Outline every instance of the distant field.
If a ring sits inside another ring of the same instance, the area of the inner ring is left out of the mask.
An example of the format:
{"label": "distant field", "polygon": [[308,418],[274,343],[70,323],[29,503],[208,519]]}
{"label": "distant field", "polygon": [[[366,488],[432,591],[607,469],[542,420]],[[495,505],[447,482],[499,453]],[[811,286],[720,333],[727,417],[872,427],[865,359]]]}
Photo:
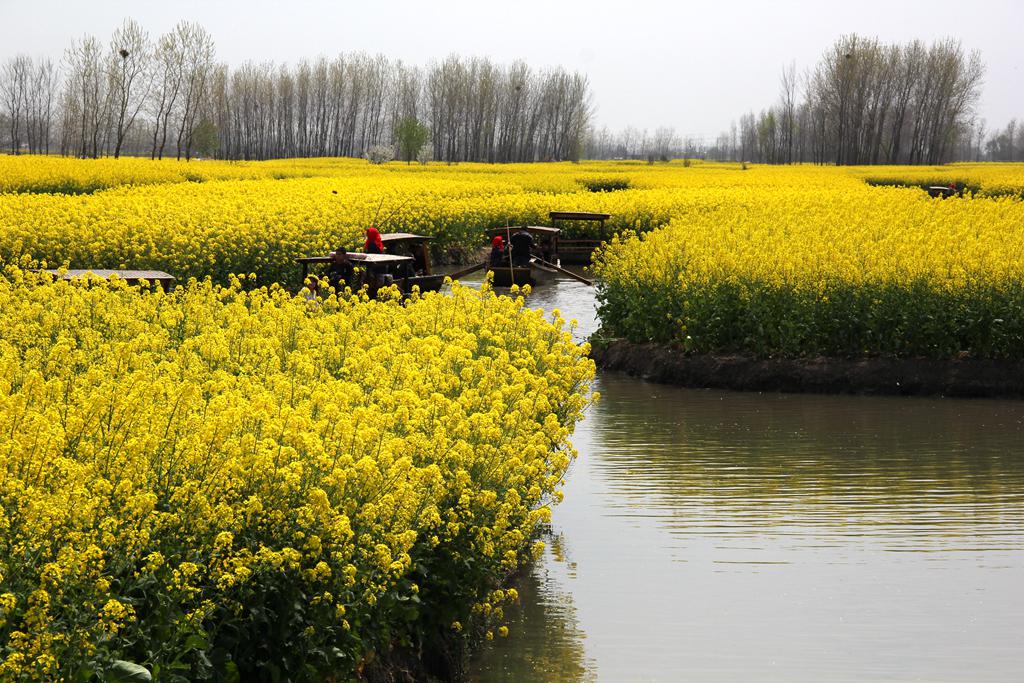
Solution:
{"label": "distant field", "polygon": [[[259,283],[295,281],[294,257],[360,244],[363,232],[377,214],[382,230],[407,230],[435,236],[438,248],[464,253],[483,244],[484,229],[503,224],[547,224],[549,210],[597,211],[613,214],[603,235],[587,224],[565,225],[566,235],[605,237],[624,230],[643,232],[671,224],[725,230],[757,220],[757,228],[783,230],[816,214],[818,222],[806,229],[818,236],[824,226],[849,236],[847,225],[883,232],[896,242],[904,227],[931,231],[930,225],[980,226],[988,239],[1013,239],[1019,204],[956,200],[938,205],[918,189],[871,187],[868,182],[910,186],[953,183],[982,197],[1024,194],[1024,164],[961,164],[937,167],[789,167],[707,163],[596,162],[494,165],[487,164],[373,165],[354,159],[310,159],[257,162],[109,160],[0,156],[0,261],[10,263],[27,259],[80,268],[159,268],[179,276],[227,281],[231,273],[255,273]],[[1004,258],[985,252],[986,259],[1009,267]],[[663,328],[654,336],[671,337]]]}

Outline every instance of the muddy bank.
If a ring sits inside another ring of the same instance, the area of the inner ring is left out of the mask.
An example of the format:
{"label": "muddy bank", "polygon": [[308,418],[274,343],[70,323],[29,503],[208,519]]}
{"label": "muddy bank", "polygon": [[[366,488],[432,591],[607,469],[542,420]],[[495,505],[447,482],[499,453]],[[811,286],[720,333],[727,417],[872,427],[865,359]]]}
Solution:
{"label": "muddy bank", "polygon": [[936,395],[962,397],[1024,398],[1024,362],[966,359],[962,360],[896,359],[877,358],[869,359],[812,358],[798,360],[776,359],[760,359],[738,356],[689,356],[676,349],[663,345],[614,340],[593,343],[591,355],[599,368],[622,372],[656,382],[681,386],[763,391],[907,395]]}

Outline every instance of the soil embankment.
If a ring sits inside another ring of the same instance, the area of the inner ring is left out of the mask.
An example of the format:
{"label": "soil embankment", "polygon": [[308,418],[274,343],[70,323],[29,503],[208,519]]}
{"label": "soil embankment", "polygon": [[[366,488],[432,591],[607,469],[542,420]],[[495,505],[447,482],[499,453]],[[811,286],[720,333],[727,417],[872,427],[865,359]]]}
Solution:
{"label": "soil embankment", "polygon": [[1024,362],[970,359],[954,360],[871,358],[866,359],[818,358],[796,359],[761,359],[739,356],[688,355],[667,345],[614,340],[592,343],[591,355],[600,369],[622,372],[656,382],[681,386],[741,390],[822,393],[911,395],[936,395],[962,397],[1024,398]]}

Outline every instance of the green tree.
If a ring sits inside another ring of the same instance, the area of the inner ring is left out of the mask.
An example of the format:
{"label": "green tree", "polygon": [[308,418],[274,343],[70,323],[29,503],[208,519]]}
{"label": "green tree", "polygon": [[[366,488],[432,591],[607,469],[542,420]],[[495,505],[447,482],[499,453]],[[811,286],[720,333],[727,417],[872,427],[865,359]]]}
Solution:
{"label": "green tree", "polygon": [[208,119],[202,119],[197,125],[193,133],[193,148],[201,157],[213,157],[218,150],[219,146],[219,132],[215,124]]}
{"label": "green tree", "polygon": [[396,126],[395,136],[401,156],[409,163],[415,158],[429,137],[429,130],[416,117],[408,116],[401,119]]}

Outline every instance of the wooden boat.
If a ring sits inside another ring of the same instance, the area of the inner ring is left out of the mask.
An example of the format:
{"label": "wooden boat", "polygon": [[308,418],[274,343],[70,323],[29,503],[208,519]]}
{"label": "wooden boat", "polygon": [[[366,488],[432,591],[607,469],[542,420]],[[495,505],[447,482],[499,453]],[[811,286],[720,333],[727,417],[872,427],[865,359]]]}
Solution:
{"label": "wooden boat", "polygon": [[443,284],[445,275],[432,273],[429,244],[433,237],[403,232],[381,234],[381,239],[384,245],[386,253],[401,256],[408,256],[413,259],[410,270],[400,277],[398,283],[403,292],[407,294],[411,293],[413,287],[418,287],[420,292],[438,291]]}
{"label": "wooden boat", "polygon": [[[452,273],[452,279],[457,279],[482,269],[493,272],[492,283],[495,287],[505,287],[529,285],[533,287],[549,279],[549,275],[559,274],[593,286],[593,283],[580,275],[563,269],[558,263],[560,229],[553,226],[508,226],[491,228],[487,232],[489,240],[501,236],[509,247],[504,253],[504,263],[492,264],[486,261]],[[527,262],[523,263],[524,254],[517,254],[510,244],[515,234],[524,231],[529,232],[534,239]],[[515,265],[507,261],[511,257]],[[605,214],[592,214],[607,217]]]}
{"label": "wooden boat", "polygon": [[496,236],[501,236],[508,242],[511,235],[523,230],[528,232],[534,237],[534,254],[546,260],[554,262],[557,258],[560,229],[546,226],[508,226],[492,228],[487,231],[489,240]]}
{"label": "wooden boat", "polygon": [[595,222],[600,223],[596,231],[597,236],[593,238],[559,239],[557,253],[561,263],[568,264],[587,265],[591,263],[594,250],[601,245],[608,236],[605,231],[605,221],[612,215],[603,213],[579,212],[565,212],[553,211],[548,214],[552,222],[561,221],[578,221]]}
{"label": "wooden boat", "polygon": [[[557,258],[557,249],[559,229],[545,226],[511,226],[488,229],[489,237],[501,236],[508,242],[511,236],[523,230],[529,232],[534,239],[533,253],[546,260],[553,260]],[[544,281],[547,270],[531,259],[529,263],[514,266],[507,264],[497,266],[487,265],[487,270],[494,272],[493,285],[497,287],[505,287],[529,285],[532,287]]]}
{"label": "wooden boat", "polygon": [[[370,296],[374,296],[381,287],[397,284],[402,290],[402,280],[409,273],[413,261],[412,257],[387,254],[368,254],[361,252],[345,252],[348,259],[356,268],[355,272],[348,282],[354,291],[367,286]],[[303,283],[307,279],[309,266],[316,264],[331,264],[332,255],[326,256],[304,257],[296,259],[303,269]]]}
{"label": "wooden boat", "polygon": [[506,288],[515,285],[519,286],[530,285],[531,287],[536,286],[537,280],[534,276],[534,269],[532,263],[530,266],[522,267],[502,266],[488,267],[489,271],[493,272],[493,286]]}
{"label": "wooden boat", "polygon": [[546,283],[554,276],[559,274],[560,270],[541,263],[538,258],[533,258],[527,266],[511,267],[507,265],[499,266],[487,266],[487,270],[493,273],[492,285],[496,287],[510,287],[514,285],[522,286],[527,284],[532,287]]}
{"label": "wooden boat", "polygon": [[524,228],[534,236],[536,247],[536,254],[549,263],[587,265],[591,263],[594,250],[602,244],[610,235],[605,226],[605,221],[612,216],[606,213],[552,211],[548,213],[553,225],[560,221],[580,221],[600,224],[592,231],[595,237],[589,238],[565,239],[560,228],[541,226],[521,226],[492,228],[487,232],[490,237],[499,235],[507,238],[511,234]]}
{"label": "wooden boat", "polygon": [[[437,291],[443,284],[445,275],[432,273],[429,246],[432,237],[401,232],[381,234],[381,239],[385,248],[385,254],[367,254],[360,252],[346,252],[350,262],[363,267],[363,275],[350,282],[354,290],[366,284],[373,296],[380,287],[395,284],[405,294],[410,294],[416,286],[420,292]],[[326,256],[304,257],[295,260],[302,266],[302,281],[307,279],[310,265],[331,263],[331,255]]]}
{"label": "wooden boat", "polygon": [[163,271],[145,270],[103,269],[70,269],[66,270],[52,269],[47,269],[46,272],[54,277],[69,281],[80,279],[85,279],[91,276],[104,279],[108,279],[114,276],[131,284],[137,284],[141,281],[145,281],[151,284],[157,284],[168,292],[177,278]]}

